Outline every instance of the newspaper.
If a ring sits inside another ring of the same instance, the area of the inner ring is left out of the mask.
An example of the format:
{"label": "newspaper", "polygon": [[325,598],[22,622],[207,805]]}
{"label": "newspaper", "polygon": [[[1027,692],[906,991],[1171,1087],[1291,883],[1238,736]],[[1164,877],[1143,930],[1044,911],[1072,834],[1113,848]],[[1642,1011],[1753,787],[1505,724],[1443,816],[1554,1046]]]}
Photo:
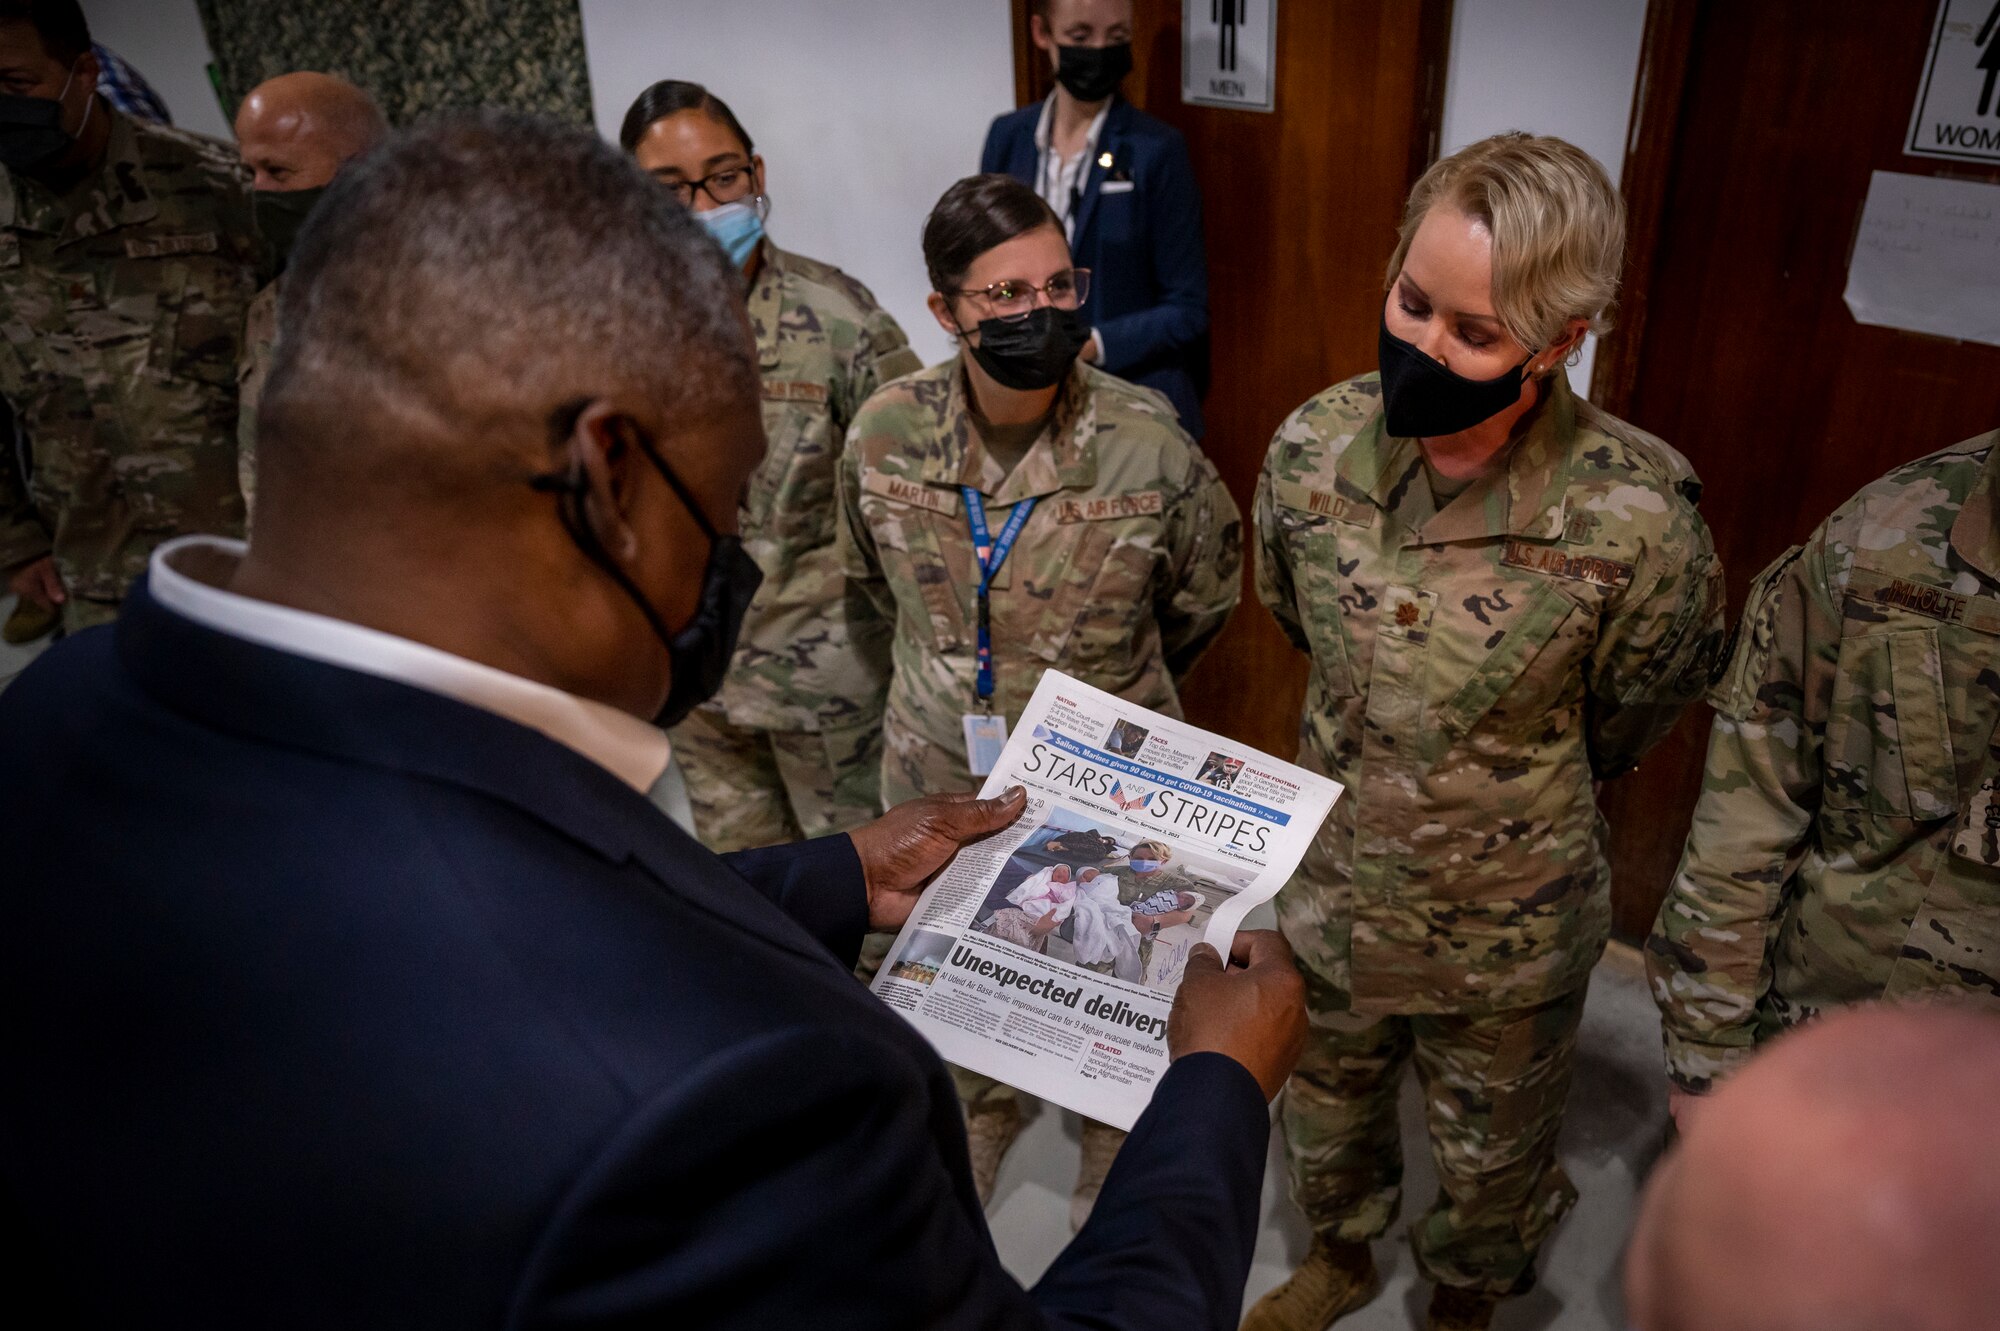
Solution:
{"label": "newspaper", "polygon": [[[986,798],[1018,784],[1029,794],[1025,813],[1010,829],[962,850],[923,894],[872,985],[878,996],[922,1031],[945,1059],[1101,1121],[1129,1130],[1168,1066],[1167,1018],[1192,946],[1206,940],[1225,956],[1245,915],[1286,883],[1342,790],[1340,784],[1048,670],[983,788]],[[1167,848],[1165,857],[1131,853],[1148,842]]]}

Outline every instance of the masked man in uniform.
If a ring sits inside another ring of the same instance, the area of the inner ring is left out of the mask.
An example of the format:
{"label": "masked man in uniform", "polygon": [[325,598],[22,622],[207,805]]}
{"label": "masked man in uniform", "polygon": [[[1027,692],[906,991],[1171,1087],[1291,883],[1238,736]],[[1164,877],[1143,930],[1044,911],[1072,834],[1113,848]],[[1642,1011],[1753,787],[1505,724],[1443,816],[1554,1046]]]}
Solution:
{"label": "masked man in uniform", "polygon": [[71,631],[111,619],[154,547],[179,534],[241,534],[243,506],[235,471],[236,367],[246,308],[256,285],[258,251],[246,181],[226,148],[185,132],[130,119],[95,94],[99,73],[86,23],[75,0],[6,0],[0,14],[0,276],[0,388],[16,418],[15,438],[0,446],[0,568],[27,613]]}

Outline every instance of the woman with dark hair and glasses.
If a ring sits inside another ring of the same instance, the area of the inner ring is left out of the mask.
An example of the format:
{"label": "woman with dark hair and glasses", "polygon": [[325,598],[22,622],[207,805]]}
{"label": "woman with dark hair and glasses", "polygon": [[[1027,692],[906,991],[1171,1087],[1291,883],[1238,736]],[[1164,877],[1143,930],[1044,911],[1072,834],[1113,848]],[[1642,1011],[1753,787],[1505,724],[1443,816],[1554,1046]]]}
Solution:
{"label": "woman with dark hair and glasses", "polygon": [[764,573],[723,690],[672,731],[675,754],[686,778],[698,835],[713,851],[731,851],[842,832],[879,814],[880,716],[884,663],[866,661],[850,641],[836,535],[835,484],[843,440],[856,410],[881,384],[922,367],[902,331],[863,286],[829,265],[780,250],[763,233],[769,210],[763,161],[730,108],[698,84],[663,80],[639,95],[621,126],[621,146],[697,214],[745,275],[748,310],[760,358],[768,452],[743,501],[743,542]]}
{"label": "woman with dark hair and glasses", "polygon": [[[1057,669],[1146,708],[1180,715],[1177,685],[1227,620],[1239,597],[1242,538],[1239,512],[1210,462],[1181,428],[1166,397],[1079,362],[1091,274],[1075,267],[1057,216],[1033,190],[1005,175],[981,175],[952,185],[929,216],[922,236],[934,317],[960,342],[958,357],[880,390],[855,417],[842,467],[842,544],[848,584],[866,594],[893,645],[882,782],[885,800],[978,787],[1046,668]],[[1020,1128],[1013,1090],[961,1072],[976,1181],[989,1198],[1000,1159]],[[1092,1123],[1072,1218],[1086,1215],[1122,1134]]]}

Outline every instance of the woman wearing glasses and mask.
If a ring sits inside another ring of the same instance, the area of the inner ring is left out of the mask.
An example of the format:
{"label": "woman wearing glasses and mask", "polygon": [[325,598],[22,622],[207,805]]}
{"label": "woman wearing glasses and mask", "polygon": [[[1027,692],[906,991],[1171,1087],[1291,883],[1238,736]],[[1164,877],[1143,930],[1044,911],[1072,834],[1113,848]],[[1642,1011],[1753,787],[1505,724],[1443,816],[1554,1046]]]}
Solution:
{"label": "woman wearing glasses and mask", "polygon": [[846,428],[863,401],[884,383],[922,367],[901,329],[862,285],[831,266],[780,250],[763,234],[768,205],[763,162],[731,109],[696,83],[663,81],[642,92],[623,120],[620,143],[694,211],[744,273],[748,310],[760,359],[767,454],[745,497],[741,520],[744,543],[765,577],[744,624],[728,677],[720,693],[672,731],[674,752],[686,779],[698,835],[714,851],[736,850],[841,832],[877,815],[883,667],[864,660],[849,640],[836,535],[835,481]]}
{"label": "woman wearing glasses and mask", "polygon": [[[977,788],[1046,668],[1057,669],[1144,707],[1179,715],[1178,682],[1221,628],[1239,598],[1240,511],[1163,396],[1080,363],[1090,278],[1075,267],[1057,217],[1031,188],[1003,175],[980,175],[951,186],[925,223],[923,242],[934,317],[960,344],[958,357],[878,391],[854,420],[842,469],[842,541],[848,578],[872,603],[893,649],[882,784],[884,800]],[[1001,1156],[1020,1128],[1012,1090],[962,1073],[976,1182],[988,1198]],[[1074,1216],[1087,1211],[1122,1134],[1090,1124]]]}
{"label": "woman wearing glasses and mask", "polygon": [[1535,1253],[1576,1196],[1554,1155],[1588,977],[1603,948],[1610,917],[1607,835],[1592,785],[1631,769],[1708,683],[1725,637],[1720,568],[1695,502],[1700,486],[1679,453],[1573,395],[1564,364],[1612,305],[1623,255],[1624,205],[1596,161],[1563,141],[1511,133],[1477,143],[1431,167],[1414,187],[1391,264],[1379,333],[1380,371],[1334,386],[1299,408],[1274,437],[1257,490],[1258,591],[1294,642],[1312,657],[1299,760],[1347,786],[1276,908],[1306,978],[1313,1033],[1284,1103],[1294,1194],[1316,1232],[1303,1268],[1250,1312],[1245,1331],[1317,1331],[1375,1295],[1370,1248],[1400,1209],[1397,1090],[1406,1063],[1417,1066],[1442,1192],[1412,1233],[1419,1266],[1436,1284],[1427,1325],[1436,1330],[1486,1327],[1499,1298],[1532,1285]]}

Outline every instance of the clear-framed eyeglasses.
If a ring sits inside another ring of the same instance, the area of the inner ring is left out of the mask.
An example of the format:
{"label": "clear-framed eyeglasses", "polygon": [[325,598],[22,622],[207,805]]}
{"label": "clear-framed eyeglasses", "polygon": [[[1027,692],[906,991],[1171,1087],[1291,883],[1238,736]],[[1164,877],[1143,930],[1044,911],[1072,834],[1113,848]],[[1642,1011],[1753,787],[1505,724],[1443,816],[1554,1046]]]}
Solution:
{"label": "clear-framed eyeglasses", "polygon": [[982,300],[995,318],[1009,322],[1025,319],[1036,307],[1040,296],[1049,306],[1064,310],[1076,310],[1086,302],[1090,286],[1091,269],[1074,268],[1053,275],[1039,286],[1022,280],[1008,279],[980,288],[961,288],[954,295]]}

